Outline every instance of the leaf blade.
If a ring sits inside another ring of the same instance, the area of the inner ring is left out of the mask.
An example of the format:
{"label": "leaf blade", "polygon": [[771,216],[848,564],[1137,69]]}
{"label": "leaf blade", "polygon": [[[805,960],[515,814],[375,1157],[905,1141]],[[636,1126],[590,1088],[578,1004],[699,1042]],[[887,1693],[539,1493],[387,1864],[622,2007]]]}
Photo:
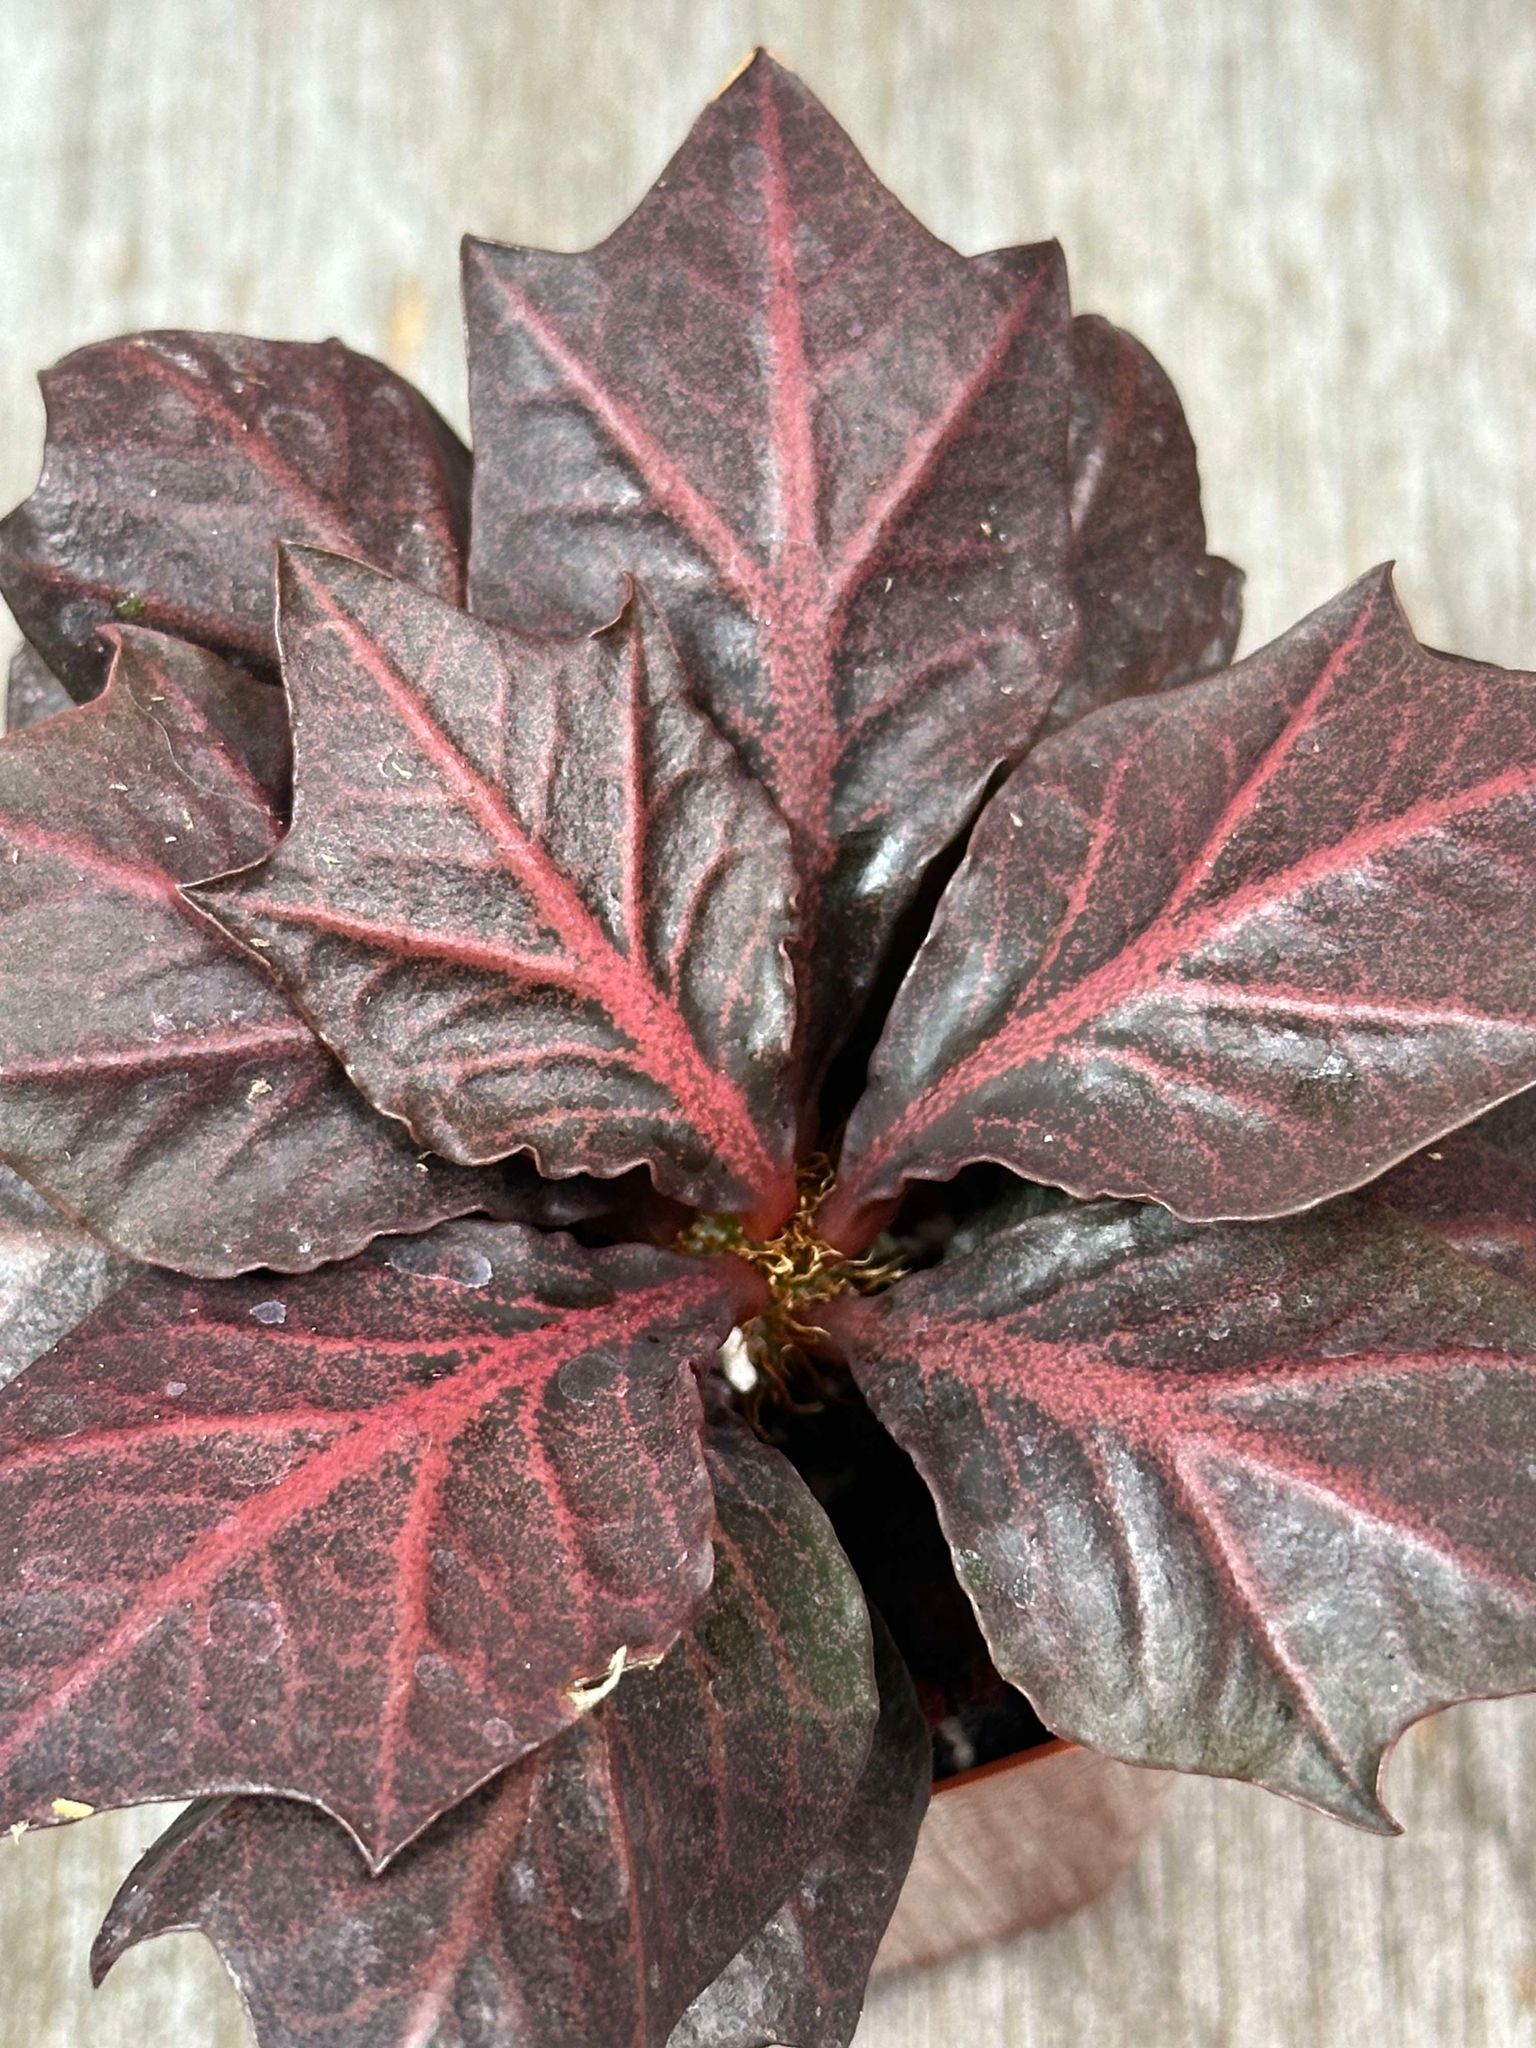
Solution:
{"label": "leaf blade", "polygon": [[795,2048],[848,2048],[861,2016],[867,1978],[907,1873],[930,1792],[933,1746],[911,1682],[888,1633],[872,1609],[881,1712],[865,1767],[834,1836],[801,1876],[795,1890],[688,2009],[668,2039],[668,2048],[773,2048],[773,2044],[793,2043]]}
{"label": "leaf blade", "polygon": [[618,1643],[643,1660],[668,1648],[709,1583],[711,1506],[689,1359],[718,1341],[737,1311],[728,1274],[639,1247],[600,1253],[512,1226],[465,1223],[275,1287],[270,1276],[200,1288],[144,1274],[3,1392],[0,1485],[28,1556],[50,1560],[8,1589],[0,1775],[8,1817],[47,1826],[60,1792],[96,1807],[238,1789],[283,1792],[324,1804],[382,1864],[445,1807],[581,1714],[580,1685],[606,1667]]}
{"label": "leaf blade", "polygon": [[[848,1136],[833,1228],[848,1232],[909,1175],[944,1177],[967,1159],[988,1158],[1079,1195],[1146,1195],[1196,1219],[1274,1217],[1360,1185],[1419,1146],[1528,1084],[1536,1068],[1525,894],[1536,853],[1536,694],[1525,676],[1437,656],[1418,645],[1380,570],[1224,676],[1105,710],[1038,748],[991,805],[895,1008]],[[1481,920],[1477,953],[1462,944],[1469,910]]]}
{"label": "leaf blade", "polygon": [[1372,1186],[1369,1197],[1396,1209],[1446,1241],[1466,1257],[1476,1259],[1513,1278],[1536,1284],[1536,1101],[1528,1090],[1403,1163]]}
{"label": "leaf blade", "polygon": [[403,379],[337,343],[257,342],[234,336],[167,331],[132,335],[78,350],[42,378],[49,430],[43,473],[33,496],[0,524],[0,586],[23,628],[74,697],[84,702],[102,686],[107,662],[97,630],[127,620],[168,632],[263,672],[275,670],[270,596],[274,545],[281,538],[344,548],[454,600],[461,598],[469,480],[468,456],[442,420]]}
{"label": "leaf blade", "polygon": [[802,1000],[818,1006],[804,1027],[813,1068],[848,1025],[919,872],[969,816],[995,765],[1027,746],[1059,681],[1075,625],[1067,568],[1066,442],[1071,368],[1064,280],[1054,247],[962,259],[927,234],[879,186],[838,128],[793,76],[762,55],[710,106],[652,194],[607,243],[581,257],[468,244],[465,277],[477,467],[470,601],[478,611],[533,629],[569,631],[610,616],[620,573],[639,574],[668,618],[693,683],[791,822],[804,890]]}
{"label": "leaf blade", "polygon": [[1054,1729],[1128,1760],[1249,1779],[1372,1829],[1395,1831],[1378,1789],[1388,1749],[1407,1723],[1456,1700],[1536,1687],[1536,1517],[1527,1465],[1536,1427],[1536,1298],[1367,1204],[1346,1203],[1262,1228],[1187,1224],[1151,1207],[1068,1209],[1002,1230],[976,1250],[872,1303],[833,1311],[870,1404],[923,1470],[997,1664]]}
{"label": "leaf blade", "polygon": [[[282,699],[202,651],[149,633],[121,633],[107,690],[95,701],[0,742],[0,1158],[123,1254],[211,1276],[264,1265],[294,1271],[354,1252],[383,1231],[424,1228],[447,1215],[501,1204],[518,1193],[495,1179],[423,1159],[400,1131],[375,1116],[257,962],[220,937],[178,894],[178,884],[260,854],[277,838],[288,770]],[[523,1198],[537,1214],[540,1184],[528,1174]]]}
{"label": "leaf blade", "polygon": [[67,1334],[126,1278],[130,1269],[87,1233],[68,1222],[19,1177],[0,1166],[0,1385]]}
{"label": "leaf blade", "polygon": [[574,642],[538,641],[496,630],[351,562],[296,551],[283,557],[281,629],[295,721],[298,784],[293,828],[264,865],[188,892],[234,938],[256,945],[371,1099],[446,1156],[477,1164],[526,1147],[546,1172],[616,1174],[649,1163],[666,1192],[711,1207],[773,1210],[792,1197],[783,1073],[793,1019],[786,960],[793,883],[785,833],[766,800],[688,700],[663,631],[638,596],[608,631]]}
{"label": "leaf blade", "polygon": [[[279,1802],[243,1800],[183,1821],[138,1867],[115,1902],[92,1959],[97,1981],[129,1945],[175,1926],[200,1925],[239,1981],[262,2048],[427,2048],[461,2039],[538,2038],[542,2048],[662,2048],[678,2015],[810,1859],[856,1782],[876,1711],[866,1621],[856,1586],[810,1498],[778,1456],[738,1431],[712,1440],[709,1459],[720,1506],[721,1551],[715,1589],[680,1648],[655,1670],[634,1672],[578,1727],[523,1761],[433,1829],[380,1880],[365,1878],[340,1835],[319,1816]],[[347,1926],[367,1928],[378,1964],[359,1963]]]}
{"label": "leaf blade", "polygon": [[1072,325],[1074,380],[1071,436],[1072,574],[1081,631],[1068,675],[1052,704],[1044,731],[1055,731],[1110,701],[1172,687],[1224,667],[1231,660],[1240,628],[1243,575],[1232,564],[1207,554],[1194,445],[1173,385],[1146,349],[1097,315],[1078,315]]}
{"label": "leaf blade", "polygon": [[35,648],[23,641],[12,657],[7,677],[4,728],[5,733],[16,732],[70,707],[73,701],[54,676]]}

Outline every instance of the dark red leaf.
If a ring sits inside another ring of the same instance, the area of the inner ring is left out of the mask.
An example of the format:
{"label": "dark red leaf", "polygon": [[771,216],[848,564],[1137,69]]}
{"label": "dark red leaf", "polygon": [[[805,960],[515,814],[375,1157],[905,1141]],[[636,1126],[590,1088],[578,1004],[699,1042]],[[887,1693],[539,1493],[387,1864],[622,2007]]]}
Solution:
{"label": "dark red leaf", "polygon": [[131,1268],[89,1235],[56,1213],[42,1197],[10,1171],[0,1166],[0,1382],[5,1381],[64,1336],[125,1280]]}
{"label": "dark red leaf", "polygon": [[794,832],[804,891],[802,998],[818,1006],[802,1023],[816,1052],[843,1032],[923,867],[968,818],[995,764],[1022,752],[1048,707],[1073,641],[1066,460],[1072,360],[1064,272],[1054,245],[963,259],[927,233],[876,181],[837,125],[794,77],[761,55],[708,109],[640,209],[594,252],[576,255],[468,244],[466,289],[476,466],[470,585],[474,609],[531,630],[570,632],[611,618],[624,574],[637,573],[667,616],[694,686],[778,801]]}
{"label": "dark red leaf", "polygon": [[72,700],[35,649],[23,641],[14,654],[9,668],[3,730],[8,733],[22,730],[61,710],[70,708]]}
{"label": "dark red leaf", "polygon": [[882,1715],[862,1775],[834,1836],[810,1864],[785,1902],[681,2018],[667,2048],[846,2048],[858,2026],[869,1972],[907,1874],[931,1788],[933,1747],[907,1671],[878,1616],[872,1616]]}
{"label": "dark red leaf", "polygon": [[1495,1109],[1471,1125],[1413,1156],[1371,1188],[1371,1196],[1414,1218],[1465,1255],[1536,1286],[1536,1093],[1526,1092]]}
{"label": "dark red leaf", "polygon": [[1074,379],[1070,444],[1073,588],[1082,626],[1070,674],[1053,703],[1047,729],[1056,730],[1104,703],[1181,684],[1223,666],[1230,660],[1240,628],[1242,575],[1231,563],[1207,555],[1194,444],[1172,383],[1140,342],[1096,316],[1079,316],[1072,325]]}
{"label": "dark red leaf", "polygon": [[923,1471],[1000,1670],[1027,1693],[1051,1729],[1122,1758],[1256,1780],[1367,1827],[1392,1829],[1377,1789],[1388,1746],[1410,1721],[1453,1700],[1536,1688],[1536,1294],[1465,1260],[1418,1229],[1367,1203],[1345,1203],[1269,1226],[1189,1225],[1154,1207],[1070,1207],[1001,1231],[989,1242],[864,1304],[829,1306],[870,1405]]}
{"label": "dark red leaf", "polygon": [[189,892],[233,935],[258,948],[369,1098],[442,1155],[473,1164],[528,1147],[546,1172],[615,1174],[648,1162],[665,1191],[708,1208],[752,1211],[771,1229],[794,1200],[784,1073],[794,1018],[787,949],[795,882],[786,831],[762,792],[687,696],[666,631],[637,595],[611,628],[561,643],[509,634],[347,560],[304,552],[283,554],[280,630],[296,734],[294,826],[265,866]]}
{"label": "dark red leaf", "polygon": [[690,1362],[713,1351],[734,1318],[730,1269],[640,1247],[598,1252],[513,1227],[474,1222],[379,1248],[351,1264],[287,1282],[264,1276],[200,1287],[144,1273],[0,1394],[0,1518],[24,1563],[0,1591],[0,1823],[47,1824],[58,1796],[100,1807],[231,1789],[288,1792],[326,1806],[383,1862],[448,1805],[579,1716],[582,1682],[604,1672],[620,1648],[642,1661],[668,1649],[710,1583],[712,1510]]}
{"label": "dark red leaf", "polygon": [[[177,885],[258,857],[279,835],[276,807],[287,766],[282,698],[199,650],[149,634],[124,632],[107,691],[91,704],[0,743],[0,1157],[119,1251],[181,1270],[216,1275],[263,1265],[297,1271],[352,1252],[383,1231],[417,1229],[477,1207],[505,1208],[502,1180],[423,1158],[403,1130],[372,1113],[266,972],[190,907]],[[542,1217],[542,1185],[526,1171],[522,1214]]]}
{"label": "dark red leaf", "polygon": [[1356,1185],[1536,1078],[1536,953],[1530,909],[1536,878],[1536,685],[1531,677],[1433,655],[1414,640],[1384,570],[1374,573],[1235,669],[1177,692],[1115,705],[1040,746],[989,807],[894,1010],[849,1134],[829,1228],[856,1236],[858,1210],[894,1195],[907,1175],[938,1179],[983,1157],[1080,1194],[1150,1195],[1192,1218],[1261,1217],[1294,1210]]}
{"label": "dark red leaf", "polygon": [[876,1714],[867,1620],[857,1584],[808,1492],[778,1455],[738,1431],[709,1455],[720,1511],[717,1572],[709,1601],[678,1648],[657,1670],[631,1673],[581,1725],[526,1759],[410,1848],[381,1880],[365,1877],[350,1843],[320,1816],[285,1802],[240,1800],[187,1815],[133,1872],[114,1903],[92,1957],[97,1982],[128,1947],[159,1933],[196,1926],[214,1942],[241,1990],[261,2048],[634,2048],[662,2048],[677,2018],[821,1849],[855,1785]]}
{"label": "dark red leaf", "polygon": [[77,699],[92,696],[104,681],[108,655],[97,629],[117,621],[140,623],[197,643],[261,672],[275,668],[272,595],[273,543],[283,538],[346,551],[454,600],[461,598],[469,459],[449,428],[414,390],[383,366],[337,343],[264,342],[226,335],[164,332],[133,335],[81,349],[42,377],[49,433],[42,476],[34,495],[0,524],[0,587],[24,630]]}

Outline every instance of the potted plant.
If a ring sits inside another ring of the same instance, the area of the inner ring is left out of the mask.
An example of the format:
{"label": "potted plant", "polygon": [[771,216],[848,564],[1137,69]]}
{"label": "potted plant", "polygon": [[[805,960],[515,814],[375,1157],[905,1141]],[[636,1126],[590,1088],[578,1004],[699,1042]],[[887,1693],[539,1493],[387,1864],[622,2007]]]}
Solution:
{"label": "potted plant", "polygon": [[342,348],[160,332],[84,348],[48,376],[49,446],[38,491],[0,527],[0,583],[26,635],[0,760],[0,1110],[10,1382],[0,1394],[0,1822],[21,1831],[155,1798],[195,1802],[124,1884],[93,1965],[168,1927],[203,1928],[236,1975],[262,2048],[747,2048],[846,2044],[916,1843],[931,1780],[1070,1740],[1080,1773],[1139,1764],[1241,1777],[1383,1831],[1382,1761],[1403,1726],[1447,1702],[1536,1684],[1536,1119],[1536,686],[1418,645],[1378,570],[1235,667],[1239,574],[1206,553],[1192,449],[1172,387],[1134,340],[1070,309],[1054,246],[961,259],[904,214],[796,79],[761,56],[714,102],[638,212],[588,255],[467,245],[473,457],[396,376]]}

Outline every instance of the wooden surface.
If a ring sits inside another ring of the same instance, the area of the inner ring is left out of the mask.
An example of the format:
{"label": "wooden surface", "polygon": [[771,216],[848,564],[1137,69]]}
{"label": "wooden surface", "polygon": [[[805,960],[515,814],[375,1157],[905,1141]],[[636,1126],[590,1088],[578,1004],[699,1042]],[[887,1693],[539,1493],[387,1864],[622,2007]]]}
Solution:
{"label": "wooden surface", "polygon": [[[576,247],[604,232],[660,166],[699,103],[756,39],[793,61],[856,133],[881,173],[938,230],[966,249],[1057,232],[1072,264],[1076,300],[1141,332],[1179,381],[1202,449],[1212,542],[1249,569],[1249,647],[1390,553],[1420,632],[1443,647],[1536,667],[1536,11],[1529,0],[857,0],[304,0],[0,0],[0,499],[30,486],[42,437],[32,371],[78,342],[141,325],[184,324],[347,340],[388,357],[462,422],[454,253],[460,229]],[[1382,1844],[1240,1788],[1190,1783],[1136,1875],[1107,1903],[1062,1928],[876,1995],[859,2048],[1504,2048],[1536,2043],[1536,1709],[1501,1704],[1463,1709],[1408,1739],[1391,1785],[1410,1838]],[[187,1936],[130,1957],[96,2001],[84,1989],[84,1950],[118,1873],[155,1825],[141,1813],[0,1847],[0,2048],[237,2048],[238,2007],[206,1948]]]}

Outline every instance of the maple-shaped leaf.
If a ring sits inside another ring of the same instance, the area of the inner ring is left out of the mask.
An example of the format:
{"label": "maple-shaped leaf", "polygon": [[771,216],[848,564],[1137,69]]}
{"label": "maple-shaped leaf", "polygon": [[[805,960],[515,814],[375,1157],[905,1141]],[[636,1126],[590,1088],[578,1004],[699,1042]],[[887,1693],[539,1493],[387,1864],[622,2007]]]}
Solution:
{"label": "maple-shaped leaf", "polygon": [[1536,1093],[1527,1091],[1405,1161],[1371,1188],[1370,1196],[1408,1215],[1467,1256],[1536,1286]]}
{"label": "maple-shaped leaf", "polygon": [[262,1276],[206,1286],[142,1273],[0,1394],[0,1514],[24,1561],[0,1591],[0,1823],[47,1824],[59,1796],[97,1807],[234,1789],[292,1793],[327,1807],[380,1863],[482,1780],[578,1718],[589,1682],[619,1658],[652,1659],[670,1647],[710,1582],[712,1503],[700,1447],[701,1411],[689,1364],[713,1353],[739,1308],[727,1269],[636,1246],[598,1252],[515,1226],[465,1222],[290,1282]]}
{"label": "maple-shaped leaf", "polygon": [[0,1167],[0,1382],[5,1381],[64,1336],[125,1280],[132,1267],[57,1213],[40,1195],[7,1169]]}
{"label": "maple-shaped leaf", "polygon": [[292,828],[264,865],[189,892],[228,932],[258,948],[370,1100],[447,1158],[482,1163],[527,1147],[545,1172],[613,1174],[649,1162],[663,1191],[712,1209],[751,1210],[771,1229],[794,1199],[784,1072],[794,1019],[787,949],[795,882],[787,835],[771,804],[687,695],[666,631],[637,594],[607,630],[567,641],[536,640],[490,626],[344,558],[285,551],[280,576],[280,631],[294,723],[296,785]]}
{"label": "maple-shaped leaf", "polygon": [[1027,1694],[1050,1729],[1126,1759],[1254,1780],[1368,1827],[1392,1829],[1377,1790],[1387,1749],[1407,1723],[1452,1701],[1536,1687],[1536,1525],[1528,1471],[1536,1430],[1536,1293],[1494,1275],[1378,1206],[1349,1202],[1265,1226],[1187,1224],[1152,1206],[1069,1207],[1001,1231],[980,1247],[865,1303],[828,1305],[870,1406],[921,1469],[1000,1671]]}
{"label": "maple-shaped leaf", "polygon": [[638,574],[667,616],[691,681],[790,820],[802,875],[802,1023],[814,1058],[845,1032],[924,866],[968,819],[996,764],[1023,752],[1062,678],[1073,638],[1067,462],[1072,363],[1064,269],[1054,244],[962,258],[923,229],[872,176],[845,135],[797,79],[761,54],[709,107],[641,207],[595,251],[576,255],[468,243],[466,282],[475,473],[469,596],[474,610],[532,630],[567,632],[611,618],[624,574]]}
{"label": "maple-shaped leaf", "polygon": [[[122,631],[108,688],[95,701],[0,742],[0,1158],[116,1249],[136,1258],[208,1275],[256,1268],[304,1269],[353,1252],[382,1232],[415,1228],[504,1199],[501,1181],[424,1158],[401,1127],[374,1114],[264,969],[190,906],[178,885],[259,857],[277,840],[288,753],[282,697],[203,651],[141,631]],[[530,1218],[539,1215],[540,1183],[527,1172]]]}
{"label": "maple-shaped leaf", "polygon": [[263,672],[275,668],[271,593],[274,543],[281,538],[347,551],[456,601],[461,596],[470,463],[454,434],[415,390],[383,366],[332,341],[315,345],[218,335],[157,331],[100,343],[71,354],[42,378],[49,430],[43,472],[35,494],[0,523],[0,588],[27,635],[76,699],[100,689],[108,662],[100,627],[124,620],[163,630]]}
{"label": "maple-shaped leaf", "polygon": [[1234,669],[1176,692],[1115,704],[1040,745],[989,806],[891,1015],[849,1130],[828,1229],[856,1237],[859,1217],[912,1176],[942,1180],[965,1162],[985,1158],[1079,1194],[1148,1195],[1195,1219],[1281,1215],[1355,1186],[1536,1078],[1536,985],[1530,971],[1530,905],[1536,881],[1536,680],[1431,653],[1416,642],[1381,569]]}
{"label": "maple-shaped leaf", "polygon": [[881,1714],[863,1771],[835,1834],[808,1866],[783,1904],[688,2009],[669,2038],[668,2048],[847,2048],[859,2023],[868,1976],[908,1872],[931,1791],[933,1746],[908,1673],[878,1614],[871,1613]]}
{"label": "maple-shaped leaf", "polygon": [[1145,347],[1098,316],[1084,315],[1072,322],[1073,384],[1070,442],[1071,576],[1081,626],[1069,674],[1053,703],[1046,729],[1058,729],[1104,703],[1181,684],[1227,664],[1241,624],[1242,573],[1227,561],[1207,555],[1194,443],[1173,385]]}
{"label": "maple-shaped leaf", "polygon": [[55,677],[37,650],[23,641],[11,659],[7,680],[3,730],[8,733],[21,730],[71,706],[73,701]]}
{"label": "maple-shaped leaf", "polygon": [[709,1460],[719,1506],[716,1577],[706,1607],[660,1668],[629,1673],[580,1725],[524,1760],[426,1834],[379,1880],[366,1876],[349,1841],[322,1817],[289,1802],[238,1800],[190,1812],[142,1861],[115,1900],[92,1957],[96,1981],[133,1944],[171,1929],[200,1928],[215,1945],[238,1985],[262,2048],[663,2048],[680,2013],[763,1920],[836,1829],[869,1746],[876,1705],[864,1601],[822,1514],[786,1461],[739,1429],[714,1441]]}

